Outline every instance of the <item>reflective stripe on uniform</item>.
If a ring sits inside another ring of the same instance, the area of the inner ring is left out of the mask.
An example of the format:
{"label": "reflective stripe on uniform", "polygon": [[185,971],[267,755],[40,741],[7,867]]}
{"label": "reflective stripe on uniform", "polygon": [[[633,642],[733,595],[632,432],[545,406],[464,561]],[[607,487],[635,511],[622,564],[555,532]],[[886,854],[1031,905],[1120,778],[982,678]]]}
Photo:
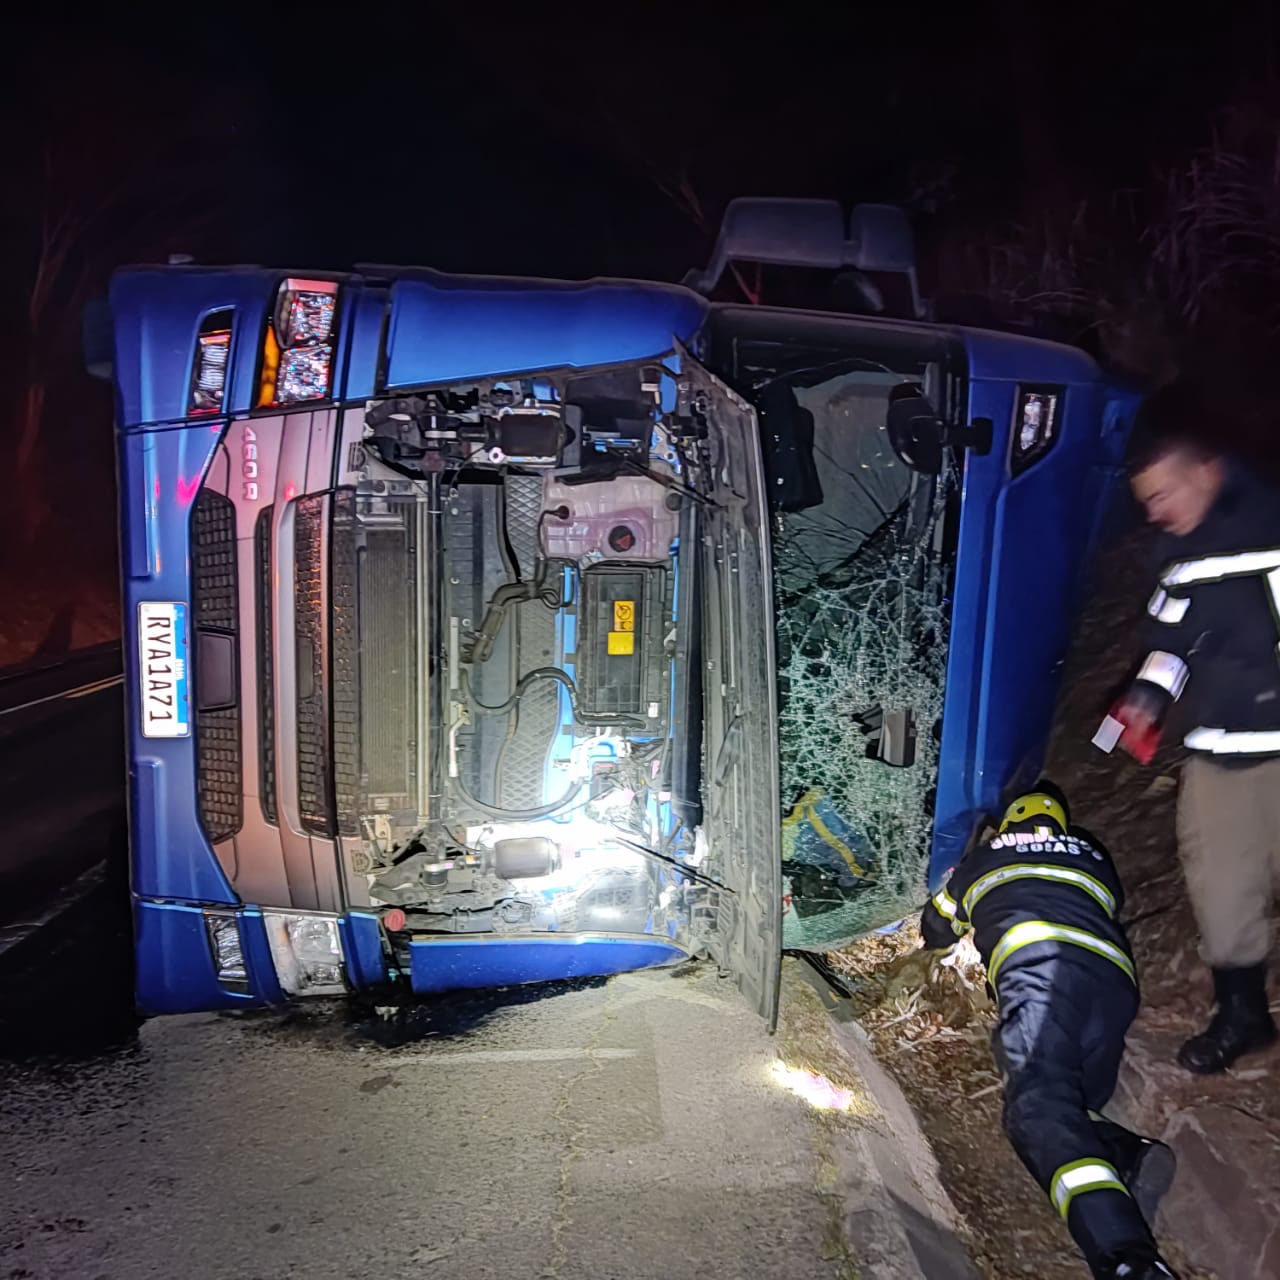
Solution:
{"label": "reflective stripe on uniform", "polygon": [[1280,549],[1268,549],[1227,555],[1216,555],[1172,564],[1160,577],[1161,586],[1165,588],[1221,580],[1228,577],[1245,576],[1266,573],[1280,568]]}
{"label": "reflective stripe on uniform", "polygon": [[1138,672],[1137,679],[1151,683],[1163,689],[1170,694],[1175,701],[1179,699],[1186,685],[1189,673],[1187,664],[1176,655],[1157,650],[1149,654]]}
{"label": "reflective stripe on uniform", "polygon": [[1071,1205],[1076,1195],[1099,1190],[1115,1190],[1127,1195],[1128,1191],[1114,1166],[1104,1161],[1091,1158],[1084,1158],[1060,1167],[1051,1178],[1049,1193],[1052,1202],[1063,1218],[1067,1217]]}
{"label": "reflective stripe on uniform", "polygon": [[1240,732],[1214,728],[1198,727],[1185,736],[1184,745],[1189,749],[1225,755],[1280,754],[1280,731]]}
{"label": "reflective stripe on uniform", "polygon": [[954,921],[957,913],[957,904],[944,885],[934,896],[932,900],[935,909],[948,920]]}
{"label": "reflective stripe on uniform", "polygon": [[1266,575],[1267,586],[1270,593],[1276,619],[1280,623],[1280,570],[1274,570]]}
{"label": "reflective stripe on uniform", "polygon": [[1102,906],[1109,916],[1114,916],[1116,908],[1115,897],[1100,880],[1075,868],[1045,864],[1018,864],[994,870],[979,878],[964,896],[963,903],[966,914],[972,919],[974,906],[991,890],[1005,883],[1022,879],[1044,879],[1072,885],[1087,892]]}
{"label": "reflective stripe on uniform", "polygon": [[1163,588],[1157,588],[1148,605],[1148,615],[1165,625],[1176,625],[1182,622],[1190,606],[1190,600],[1184,597],[1170,597]]}
{"label": "reflective stripe on uniform", "polygon": [[1123,950],[1106,940],[1084,930],[1043,921],[1025,921],[1013,926],[1002,935],[992,952],[988,967],[988,980],[994,989],[998,972],[1009,956],[1023,947],[1041,942],[1062,942],[1088,950],[1113,962],[1136,984],[1136,973],[1132,962]]}

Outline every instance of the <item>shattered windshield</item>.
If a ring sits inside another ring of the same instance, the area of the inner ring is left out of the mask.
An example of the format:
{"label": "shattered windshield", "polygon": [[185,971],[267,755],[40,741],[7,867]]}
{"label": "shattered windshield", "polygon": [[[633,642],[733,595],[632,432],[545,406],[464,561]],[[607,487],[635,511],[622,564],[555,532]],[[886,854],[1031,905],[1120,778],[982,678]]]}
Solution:
{"label": "shattered windshield", "polygon": [[947,657],[948,515],[954,511],[956,484],[949,470],[936,478],[911,470],[894,453],[885,427],[891,397],[923,393],[945,410],[952,392],[943,364],[926,353],[813,350],[791,342],[737,346],[739,383],[746,381],[759,413],[773,499],[773,567],[779,679],[784,918],[784,947],[826,949],[899,919],[925,898]]}

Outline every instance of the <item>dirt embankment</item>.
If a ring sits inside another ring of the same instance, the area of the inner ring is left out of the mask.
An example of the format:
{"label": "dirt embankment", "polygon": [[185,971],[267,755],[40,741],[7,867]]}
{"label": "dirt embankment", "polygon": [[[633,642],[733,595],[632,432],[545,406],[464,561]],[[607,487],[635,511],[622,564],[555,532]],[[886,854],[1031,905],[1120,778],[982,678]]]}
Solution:
{"label": "dirt embankment", "polygon": [[[1047,773],[1071,796],[1074,817],[1104,840],[1120,867],[1128,895],[1125,917],[1141,971],[1144,1007],[1133,1029],[1115,1111],[1135,1126],[1172,1142],[1179,1157],[1179,1172],[1156,1229],[1187,1280],[1276,1280],[1280,1265],[1280,1050],[1252,1057],[1222,1078],[1189,1077],[1172,1063],[1179,1042],[1202,1027],[1211,1002],[1208,976],[1196,954],[1196,931],[1179,873],[1174,835],[1174,810],[1180,750],[1168,744],[1148,768],[1100,752],[1089,743],[1114,688],[1136,656],[1149,585],[1149,539],[1137,533],[1104,556],[1068,662]],[[867,940],[831,958],[851,978],[872,1043],[916,1107],[938,1155],[949,1190],[969,1223],[980,1267],[994,1280],[1036,1277],[1066,1280],[1086,1273],[1065,1230],[1010,1149],[1000,1129],[1001,1095],[988,1044],[992,1019],[977,966],[945,966],[909,958],[918,936],[913,928]]]}

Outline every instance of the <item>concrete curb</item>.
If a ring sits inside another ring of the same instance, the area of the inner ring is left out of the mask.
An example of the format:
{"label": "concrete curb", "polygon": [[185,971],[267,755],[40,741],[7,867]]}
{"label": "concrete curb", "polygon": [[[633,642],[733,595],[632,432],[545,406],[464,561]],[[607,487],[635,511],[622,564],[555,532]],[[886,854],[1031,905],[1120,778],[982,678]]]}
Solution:
{"label": "concrete curb", "polygon": [[881,1280],[981,1280],[960,1233],[962,1218],[942,1183],[937,1160],[908,1100],[875,1056],[868,1036],[856,1019],[848,998],[833,990],[817,970],[800,961],[796,971],[817,994],[827,1012],[833,1040],[851,1064],[883,1120],[846,1135],[836,1162],[845,1212],[845,1232],[857,1255],[860,1273]]}

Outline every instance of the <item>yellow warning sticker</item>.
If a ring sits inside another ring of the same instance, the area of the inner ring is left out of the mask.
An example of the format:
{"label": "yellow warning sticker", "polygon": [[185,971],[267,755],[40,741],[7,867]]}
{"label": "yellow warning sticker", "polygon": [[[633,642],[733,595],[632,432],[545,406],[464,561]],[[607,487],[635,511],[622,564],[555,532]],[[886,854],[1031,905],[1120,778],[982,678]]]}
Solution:
{"label": "yellow warning sticker", "polygon": [[613,606],[614,632],[633,632],[635,628],[635,602],[628,600],[619,600],[614,602]]}
{"label": "yellow warning sticker", "polygon": [[607,651],[609,655],[620,656],[634,655],[634,632],[629,630],[625,631],[615,631],[608,632],[607,639]]}

